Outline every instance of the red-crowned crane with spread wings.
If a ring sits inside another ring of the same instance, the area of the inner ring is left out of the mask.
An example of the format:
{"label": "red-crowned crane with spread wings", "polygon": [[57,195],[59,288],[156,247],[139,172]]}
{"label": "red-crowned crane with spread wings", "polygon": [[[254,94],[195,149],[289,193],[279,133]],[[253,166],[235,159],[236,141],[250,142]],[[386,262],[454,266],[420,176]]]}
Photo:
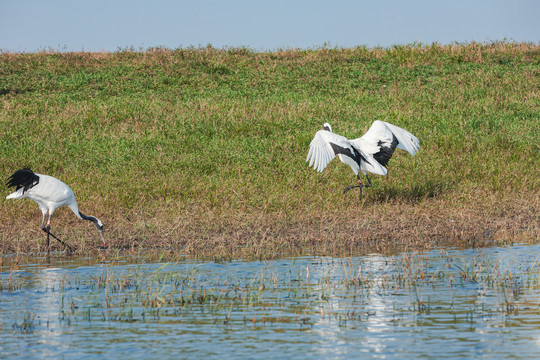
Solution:
{"label": "red-crowned crane with spread wings", "polygon": [[[414,156],[420,148],[420,141],[409,132],[399,127],[377,119],[362,137],[352,140],[332,132],[332,128],[329,123],[325,123],[322,129],[317,132],[310,145],[306,161],[309,161],[309,166],[320,172],[324,170],[330,161],[336,156],[344,163],[350,166],[357,177],[359,184],[349,186],[343,190],[343,194],[353,188],[360,187],[360,197],[362,197],[362,187],[372,187],[371,182],[367,174],[368,172],[379,175],[387,175],[386,167],[396,148],[404,150]],[[368,184],[364,185],[360,178],[360,171],[366,176]]]}

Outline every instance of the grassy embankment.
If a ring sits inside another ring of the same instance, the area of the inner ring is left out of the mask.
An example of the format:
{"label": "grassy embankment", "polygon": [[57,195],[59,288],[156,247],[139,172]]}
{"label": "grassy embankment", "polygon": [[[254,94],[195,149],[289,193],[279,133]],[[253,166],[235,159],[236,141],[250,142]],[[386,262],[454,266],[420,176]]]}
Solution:
{"label": "grassy embankment", "polygon": [[[158,246],[179,254],[233,256],[268,256],[273,253],[384,251],[441,245],[477,246],[518,241],[537,242],[539,235],[540,49],[538,45],[497,43],[484,45],[474,44],[445,46],[398,46],[388,49],[346,49],[290,50],[262,53],[244,49],[155,49],[142,52],[0,54],[0,174],[3,179],[22,166],[63,179],[75,192],[82,212],[99,217],[105,223],[109,245],[142,250]],[[304,162],[309,143],[324,121],[332,122],[334,131],[351,138],[362,135],[376,118],[407,128],[421,140],[422,147],[416,158],[400,151],[390,160],[388,177],[372,176],[374,187],[366,190],[360,202],[355,191],[342,196],[342,189],[356,180],[349,167],[334,160],[323,173],[317,173]],[[2,252],[34,252],[43,248],[44,236],[39,227],[42,215],[33,201],[0,201],[0,242]],[[56,211],[52,228],[83,254],[100,244],[93,224],[76,219],[67,207]],[[2,197],[12,192],[3,186]]]}

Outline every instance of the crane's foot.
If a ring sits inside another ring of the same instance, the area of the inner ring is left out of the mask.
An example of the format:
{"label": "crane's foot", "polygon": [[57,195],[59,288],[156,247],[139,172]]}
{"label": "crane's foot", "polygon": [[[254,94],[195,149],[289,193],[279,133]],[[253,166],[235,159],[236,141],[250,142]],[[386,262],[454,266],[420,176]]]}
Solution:
{"label": "crane's foot", "polygon": [[362,197],[362,191],[364,186],[365,188],[365,185],[361,184],[356,185],[352,185],[347,187],[343,190],[343,194],[345,194],[350,190],[354,188],[359,188],[359,198],[361,201]]}
{"label": "crane's foot", "polygon": [[350,190],[354,188],[359,188],[359,200],[361,200],[363,195],[363,191],[362,191],[364,187],[370,187],[371,185],[371,183],[364,185],[359,179],[357,185],[352,185],[347,187],[343,190],[343,194],[345,194]]}
{"label": "crane's foot", "polygon": [[343,194],[345,194],[350,190],[354,188],[360,188],[360,192],[363,190],[361,189],[365,186],[362,184],[358,185],[352,185],[347,187],[343,190]]}

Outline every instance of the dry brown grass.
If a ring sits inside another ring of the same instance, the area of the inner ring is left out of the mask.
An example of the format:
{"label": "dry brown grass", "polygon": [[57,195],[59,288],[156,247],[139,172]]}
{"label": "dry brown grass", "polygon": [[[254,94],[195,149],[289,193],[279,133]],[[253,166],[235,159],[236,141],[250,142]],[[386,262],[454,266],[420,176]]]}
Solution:
{"label": "dry brown grass", "polygon": [[[219,259],[245,258],[249,259],[272,258],[287,255],[302,255],[319,254],[346,256],[355,254],[378,253],[389,254],[402,251],[427,250],[438,247],[454,247],[461,248],[508,245],[518,243],[537,243],[540,238],[540,229],[538,225],[540,206],[539,198],[531,199],[525,194],[520,198],[498,198],[485,194],[483,203],[476,205],[446,196],[430,198],[417,203],[389,200],[377,203],[365,198],[359,207],[351,207],[346,215],[326,212],[322,210],[310,212],[293,218],[283,213],[270,215],[258,212],[217,215],[212,209],[196,210],[179,215],[177,221],[159,222],[154,217],[145,222],[143,218],[120,220],[107,228],[107,239],[110,249],[106,252],[100,251],[100,255],[115,256],[120,252],[127,254],[155,257],[193,257]],[[0,239],[4,253],[35,253],[43,250],[45,235],[39,230],[36,213],[17,223],[7,220],[0,225]],[[76,247],[78,255],[95,255],[99,240],[93,227],[82,224],[66,210],[61,209],[55,221],[62,237]],[[53,241],[53,250],[62,250],[60,245]],[[454,205],[458,200],[461,206]]]}
{"label": "dry brown grass", "polygon": [[[150,252],[205,257],[270,257],[284,254],[389,252],[438,246],[480,246],[538,241],[540,183],[538,175],[539,153],[540,94],[538,86],[540,46],[532,44],[499,43],[485,44],[472,43],[463,45],[397,46],[387,49],[375,48],[292,50],[261,53],[246,49],[151,49],[144,52],[0,54],[0,174],[6,179],[15,169],[27,166],[62,179],[73,188],[82,211],[103,220],[111,248],[136,254]],[[325,120],[335,124],[334,130],[348,137],[361,135],[375,119],[387,120],[407,129],[420,138],[423,147],[415,159],[400,153],[391,159],[388,177],[374,177],[374,185],[360,203],[355,194],[341,195],[341,189],[355,180],[349,168],[334,160],[322,174],[309,169],[303,160],[313,134]],[[0,201],[0,250],[5,254],[43,251],[44,235],[39,228],[40,212],[31,201]],[[92,225],[75,219],[68,209],[59,209],[53,218],[53,231],[71,244],[81,254],[94,253],[99,240]]]}

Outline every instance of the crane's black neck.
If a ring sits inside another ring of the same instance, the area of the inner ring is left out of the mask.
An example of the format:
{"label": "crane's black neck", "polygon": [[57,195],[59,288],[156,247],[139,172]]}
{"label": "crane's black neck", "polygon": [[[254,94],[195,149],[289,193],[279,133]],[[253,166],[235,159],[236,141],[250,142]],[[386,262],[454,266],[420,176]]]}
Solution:
{"label": "crane's black neck", "polygon": [[91,221],[93,222],[97,229],[97,230],[101,232],[103,229],[103,225],[101,221],[95,217],[93,216],[89,216],[85,215],[79,211],[79,215],[80,215],[82,219],[86,220]]}

